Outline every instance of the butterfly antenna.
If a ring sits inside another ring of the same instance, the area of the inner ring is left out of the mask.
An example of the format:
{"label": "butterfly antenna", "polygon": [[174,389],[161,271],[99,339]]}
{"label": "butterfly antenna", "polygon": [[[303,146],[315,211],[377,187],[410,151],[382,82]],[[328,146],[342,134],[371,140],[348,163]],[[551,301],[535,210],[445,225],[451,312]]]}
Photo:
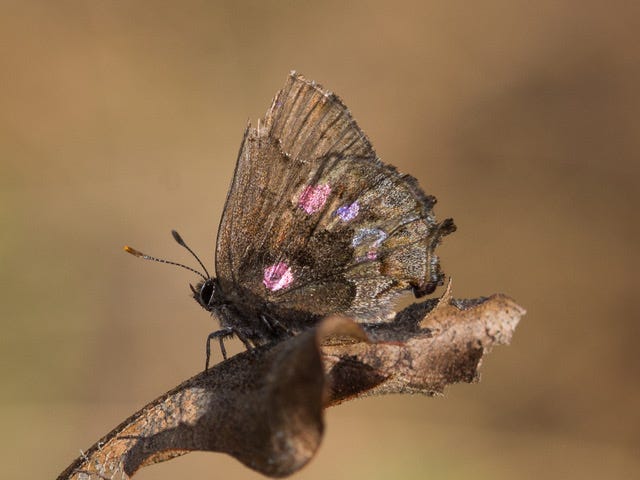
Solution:
{"label": "butterfly antenna", "polygon": [[129,253],[139,258],[145,259],[167,264],[174,265],[184,268],[197,274],[203,278],[205,281],[210,277],[205,277],[202,273],[194,269],[183,264],[154,257],[145,254],[128,246],[124,246],[124,250]]}
{"label": "butterfly antenna", "polygon": [[207,276],[207,278],[211,278],[209,273],[203,263],[200,259],[193,251],[184,241],[177,231],[173,230],[171,232],[173,237],[177,243],[189,251],[197,261],[203,269]]}

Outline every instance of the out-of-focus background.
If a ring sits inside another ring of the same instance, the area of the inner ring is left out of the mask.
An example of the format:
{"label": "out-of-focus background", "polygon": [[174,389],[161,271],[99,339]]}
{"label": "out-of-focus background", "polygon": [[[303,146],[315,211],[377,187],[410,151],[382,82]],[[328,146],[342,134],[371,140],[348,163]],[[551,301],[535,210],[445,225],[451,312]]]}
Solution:
{"label": "out-of-focus background", "polygon": [[[0,383],[0,460],[7,479],[53,478],[80,453],[132,412],[203,368],[205,337],[216,324],[190,297],[188,285],[195,275],[171,267],[139,261],[121,251],[123,243],[172,260],[195,263],[168,235],[176,227],[208,265],[212,265],[216,231],[245,124],[261,117],[292,68],[321,83],[343,98],[383,159],[416,176],[427,191],[438,196],[437,216],[453,216],[460,229],[439,248],[446,273],[453,277],[456,297],[472,297],[504,291],[528,309],[511,346],[498,348],[485,359],[481,384],[449,387],[444,398],[398,396],[350,402],[326,412],[326,436],[317,457],[295,478],[416,479],[428,478],[547,479],[630,478],[640,470],[640,384],[638,270],[640,9],[632,2],[589,2],[574,0],[456,2],[130,1],[42,1],[3,2],[0,8]],[[220,454],[196,453],[141,470],[139,479],[200,478],[260,479],[232,458]]]}

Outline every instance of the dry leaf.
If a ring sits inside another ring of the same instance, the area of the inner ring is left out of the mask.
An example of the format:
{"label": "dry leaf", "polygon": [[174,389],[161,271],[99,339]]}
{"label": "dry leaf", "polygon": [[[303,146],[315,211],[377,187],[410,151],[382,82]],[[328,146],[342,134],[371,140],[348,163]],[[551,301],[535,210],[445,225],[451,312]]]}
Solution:
{"label": "dry leaf", "polygon": [[413,305],[399,313],[392,323],[365,326],[341,317],[328,318],[315,328],[282,342],[237,355],[188,380],[134,414],[93,446],[64,471],[58,478],[129,478],[141,467],[169,459],[196,450],[227,452],[250,468],[272,477],[282,477],[294,473],[312,458],[321,442],[323,431],[323,409],[356,397],[389,393],[423,393],[429,395],[440,393],[447,384],[477,380],[479,361],[493,346],[508,343],[519,320],[525,311],[504,294],[473,300],[452,300],[449,287],[443,298]]}

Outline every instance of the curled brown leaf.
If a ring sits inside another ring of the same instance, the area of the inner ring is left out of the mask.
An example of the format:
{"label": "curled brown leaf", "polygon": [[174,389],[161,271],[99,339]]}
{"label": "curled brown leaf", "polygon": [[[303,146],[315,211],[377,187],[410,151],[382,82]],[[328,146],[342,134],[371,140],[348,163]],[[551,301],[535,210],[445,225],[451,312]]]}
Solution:
{"label": "curled brown leaf", "polygon": [[154,401],[130,417],[99,441],[67,468],[58,478],[129,478],[141,467],[166,460],[196,450],[228,453],[250,468],[272,477],[284,477],[297,471],[313,457],[321,441],[323,432],[323,409],[357,397],[390,393],[408,393],[439,394],[447,384],[476,381],[481,357],[495,345],[508,343],[519,320],[525,311],[509,298],[500,294],[473,300],[454,300],[448,288],[443,298],[412,305],[398,314],[394,322],[375,325],[362,325],[341,317],[327,318],[315,328],[282,342],[237,355],[207,371],[198,374]]}

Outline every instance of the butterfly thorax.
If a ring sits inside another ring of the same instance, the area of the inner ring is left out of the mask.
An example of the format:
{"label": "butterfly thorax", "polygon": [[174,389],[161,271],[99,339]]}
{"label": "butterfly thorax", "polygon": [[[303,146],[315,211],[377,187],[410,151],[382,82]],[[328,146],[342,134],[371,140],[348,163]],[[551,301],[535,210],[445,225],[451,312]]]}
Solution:
{"label": "butterfly thorax", "polygon": [[218,319],[222,328],[232,329],[238,336],[248,339],[254,344],[259,345],[271,342],[299,332],[317,320],[316,316],[294,314],[299,321],[295,321],[287,315],[279,312],[277,308],[269,302],[247,290],[240,290],[235,289],[227,292],[222,287],[219,280],[214,277],[198,283],[192,290],[194,298],[202,307]]}

